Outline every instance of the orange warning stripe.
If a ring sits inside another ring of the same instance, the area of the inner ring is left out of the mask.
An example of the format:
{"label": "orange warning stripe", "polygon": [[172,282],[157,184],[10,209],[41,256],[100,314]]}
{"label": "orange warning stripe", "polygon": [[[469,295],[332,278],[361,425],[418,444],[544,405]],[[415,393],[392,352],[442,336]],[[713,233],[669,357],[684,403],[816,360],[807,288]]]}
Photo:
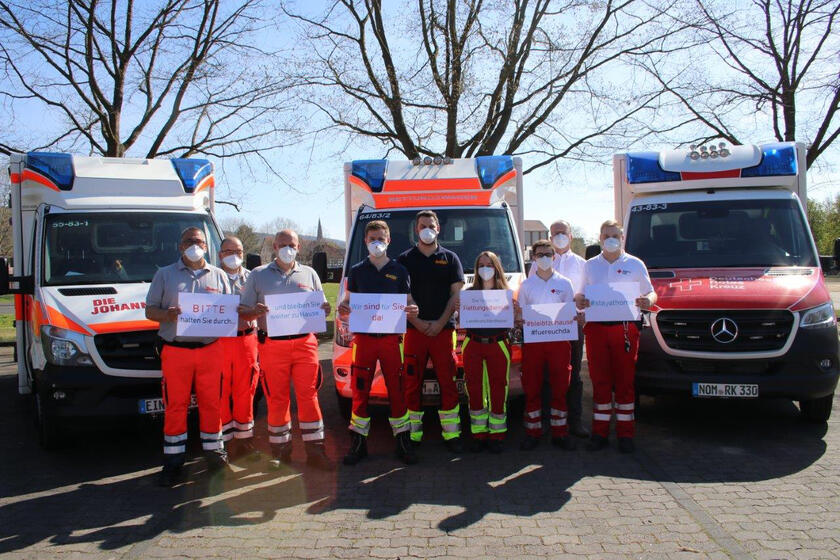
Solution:
{"label": "orange warning stripe", "polygon": [[151,330],[156,329],[160,326],[158,322],[147,320],[137,320],[133,321],[126,321],[88,324],[88,327],[98,334],[116,332],[143,330]]}
{"label": "orange warning stripe", "polygon": [[494,189],[515,177],[517,172],[515,168],[511,170],[498,179],[494,184],[492,188]]}
{"label": "orange warning stripe", "polygon": [[214,188],[215,184],[214,175],[211,174],[202,180],[195,189],[193,193],[197,193],[202,190],[206,188]]}
{"label": "orange warning stripe", "polygon": [[385,180],[383,192],[416,192],[442,190],[462,191],[463,190],[481,190],[481,184],[477,177],[466,177],[462,178],[450,178]]}
{"label": "orange warning stripe", "polygon": [[48,324],[57,327],[85,334],[89,334],[88,330],[64,315],[59,311],[51,306],[47,305],[48,315]]}
{"label": "orange warning stripe", "polygon": [[21,178],[23,180],[27,180],[27,179],[40,184],[55,191],[60,192],[59,187],[49,179],[43,175],[32,170],[27,168],[22,171]]}
{"label": "orange warning stripe", "polygon": [[10,177],[11,183],[20,183],[21,181],[21,177],[20,173],[10,173]]}

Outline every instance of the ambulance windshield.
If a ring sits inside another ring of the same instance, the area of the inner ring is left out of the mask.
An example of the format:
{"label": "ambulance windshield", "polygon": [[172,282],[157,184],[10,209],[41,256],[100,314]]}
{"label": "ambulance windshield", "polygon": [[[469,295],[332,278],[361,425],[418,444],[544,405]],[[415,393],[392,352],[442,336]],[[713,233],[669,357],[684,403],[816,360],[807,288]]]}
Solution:
{"label": "ambulance windshield", "polygon": [[796,201],[788,199],[766,199],[762,200],[725,200],[670,203],[638,203],[631,207],[625,246],[627,252],[642,259],[649,268],[706,268],[723,267],[818,266],[806,225]]}
{"label": "ambulance windshield", "polygon": [[[513,229],[509,220],[507,210],[503,208],[471,208],[469,209],[434,209],[440,221],[440,232],[438,240],[442,246],[456,253],[461,260],[465,273],[473,273],[474,263],[479,253],[487,249],[498,254],[505,272],[518,272],[522,270],[520,257],[516,249]],[[364,230],[367,223],[374,220],[383,220],[390,226],[391,242],[388,249],[388,255],[395,258],[401,253],[415,245],[419,241],[415,232],[415,217],[417,209],[408,211],[386,211],[361,214],[354,229],[348,254],[348,260],[345,264],[345,274],[349,271],[349,267],[366,258],[368,253],[364,240]]]}
{"label": "ambulance windshield", "polygon": [[150,282],[158,268],[171,264],[179,258],[178,244],[180,233],[189,226],[196,226],[203,230],[207,239],[206,259],[216,266],[220,240],[219,235],[207,215],[186,213],[136,212],[100,213],[58,213],[46,215],[44,224],[43,285],[64,285]]}

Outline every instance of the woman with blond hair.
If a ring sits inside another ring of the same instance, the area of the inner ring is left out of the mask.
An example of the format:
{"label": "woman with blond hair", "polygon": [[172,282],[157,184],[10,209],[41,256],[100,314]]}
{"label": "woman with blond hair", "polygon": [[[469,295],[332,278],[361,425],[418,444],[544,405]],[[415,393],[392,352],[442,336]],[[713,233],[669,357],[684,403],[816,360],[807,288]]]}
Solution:
{"label": "woman with blond hair", "polygon": [[[506,407],[510,361],[510,343],[507,328],[475,328],[467,329],[462,348],[462,354],[466,386],[468,395],[470,420],[473,439],[471,450],[479,453],[486,447],[491,453],[500,453],[502,449],[502,441],[507,430]],[[478,255],[475,264],[475,277],[470,290],[509,290],[501,263],[497,255],[489,251],[484,251]]]}

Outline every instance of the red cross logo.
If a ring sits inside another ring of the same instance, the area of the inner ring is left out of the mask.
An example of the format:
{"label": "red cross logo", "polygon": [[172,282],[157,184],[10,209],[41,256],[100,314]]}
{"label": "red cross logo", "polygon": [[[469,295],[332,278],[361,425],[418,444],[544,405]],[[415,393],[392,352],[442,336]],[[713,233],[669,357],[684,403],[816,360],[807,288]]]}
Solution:
{"label": "red cross logo", "polygon": [[692,287],[697,286],[702,286],[702,281],[698,279],[693,279],[689,278],[687,279],[683,279],[669,283],[669,288],[674,288],[679,287],[681,291],[692,291]]}

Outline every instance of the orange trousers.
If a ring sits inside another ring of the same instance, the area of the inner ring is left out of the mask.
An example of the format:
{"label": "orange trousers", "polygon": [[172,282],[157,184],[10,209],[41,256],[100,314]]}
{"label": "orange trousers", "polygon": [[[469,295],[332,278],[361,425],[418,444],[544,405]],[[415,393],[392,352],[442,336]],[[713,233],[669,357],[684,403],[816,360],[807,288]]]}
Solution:
{"label": "orange trousers", "polygon": [[586,352],[593,389],[593,416],[592,433],[604,437],[608,436],[611,418],[614,410],[616,419],[616,433],[618,437],[634,437],[635,430],[634,415],[635,392],[634,387],[635,367],[639,343],[639,331],[634,323],[616,324],[587,323],[584,328]]}
{"label": "orange trousers", "polygon": [[253,438],[254,417],[253,402],[259,377],[258,354],[258,345],[256,331],[252,333],[240,336],[219,339],[217,343],[222,346],[224,363],[222,385],[221,418],[224,440]]}

